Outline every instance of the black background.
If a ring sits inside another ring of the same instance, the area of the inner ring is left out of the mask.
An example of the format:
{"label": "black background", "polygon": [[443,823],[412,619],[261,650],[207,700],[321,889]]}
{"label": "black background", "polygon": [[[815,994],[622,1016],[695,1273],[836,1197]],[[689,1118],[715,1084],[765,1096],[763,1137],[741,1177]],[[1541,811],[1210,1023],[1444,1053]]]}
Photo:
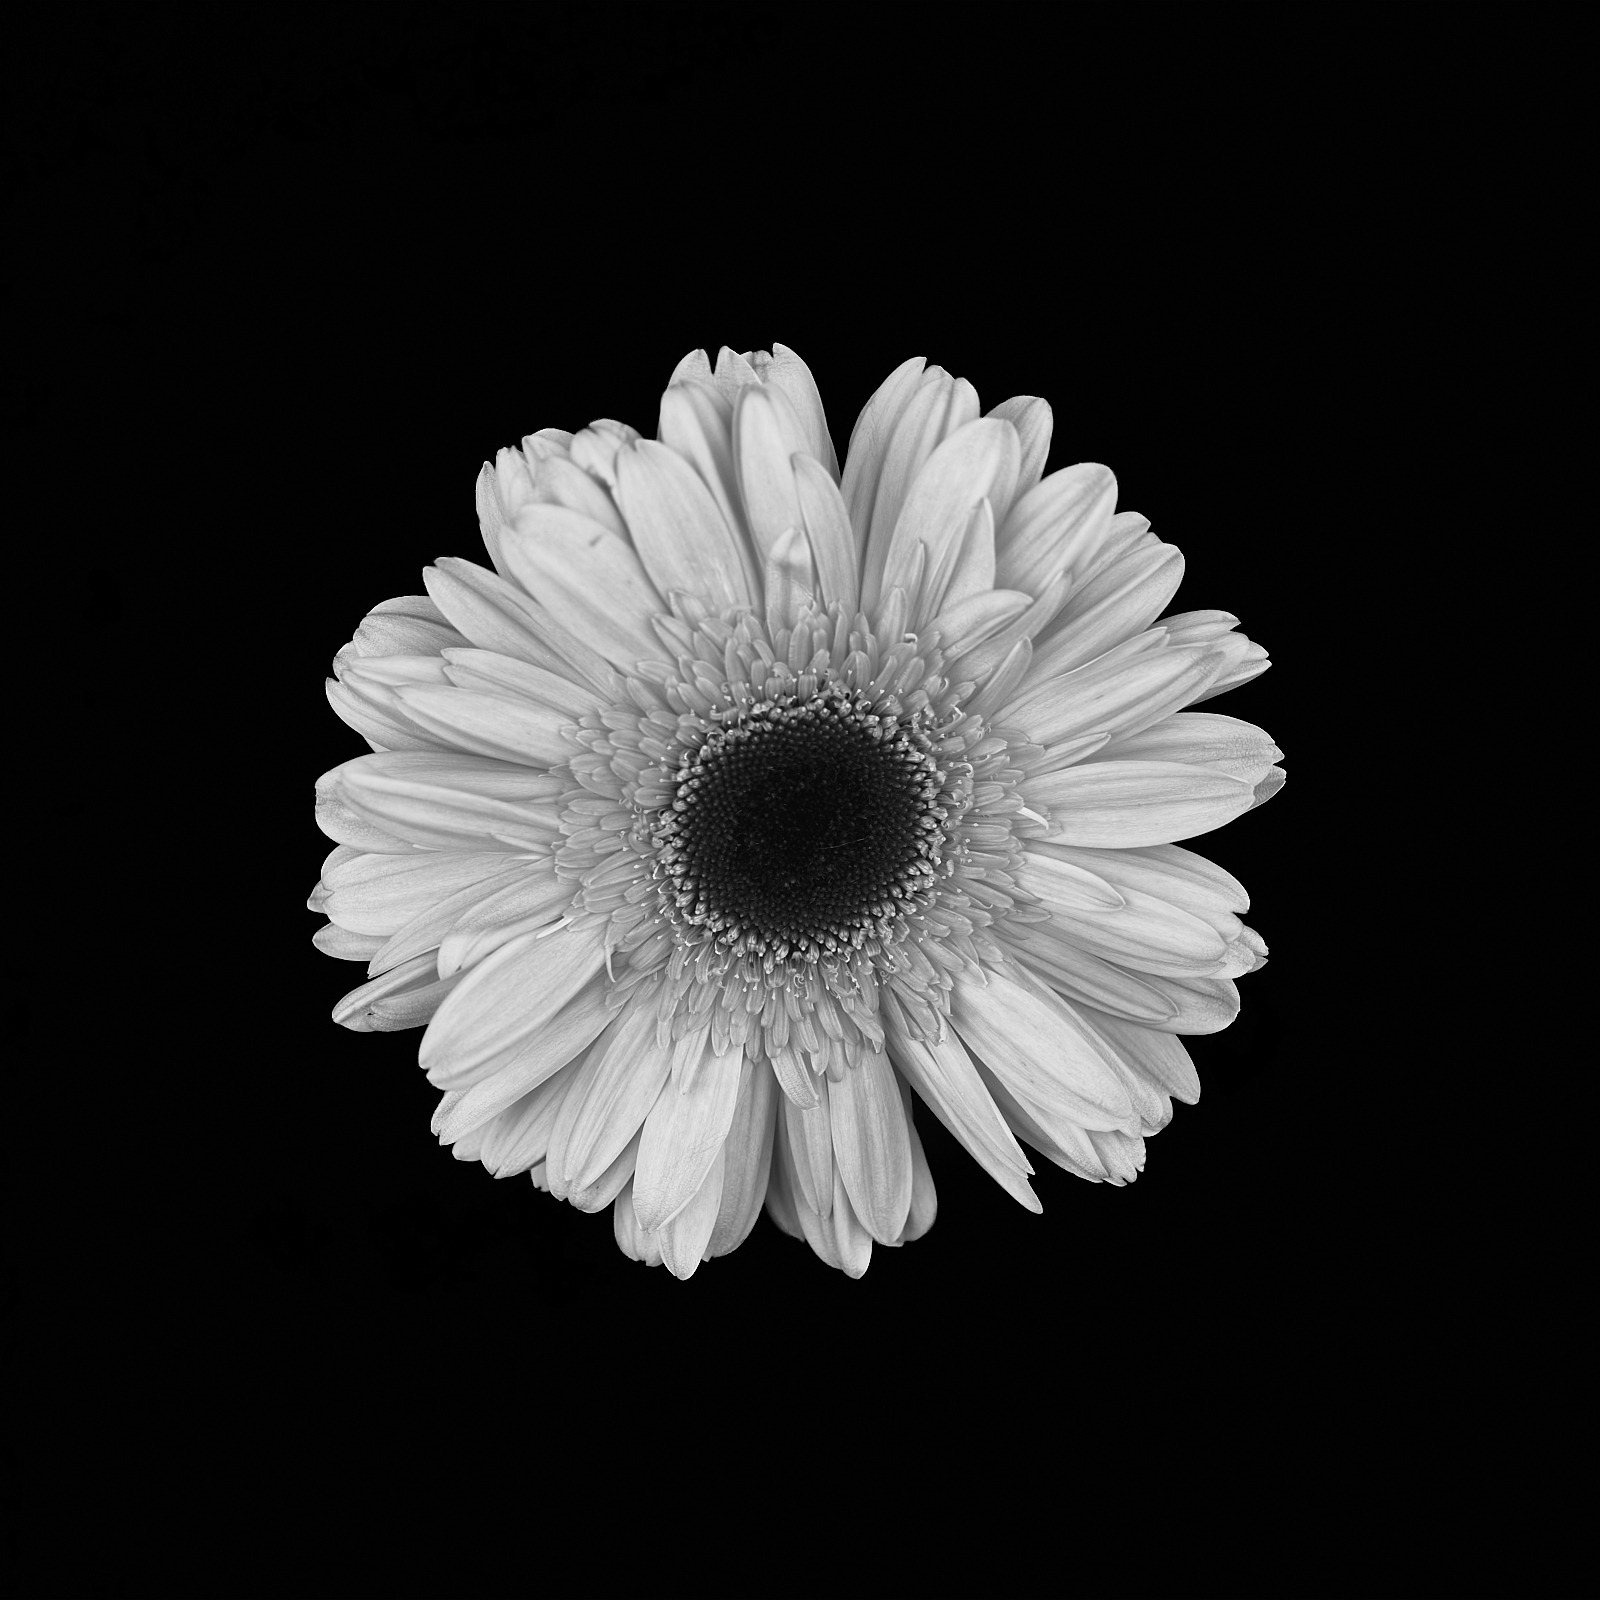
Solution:
{"label": "black background", "polygon": [[[99,1538],[55,1543],[37,1593],[171,1574],[246,1592],[440,1575],[484,1592],[852,1593],[1312,1594],[1429,1592],[1478,1535],[1428,1478],[1456,1365],[1436,1339],[1438,1197],[1399,1178],[1389,1102],[1414,1022],[1374,915],[1361,693],[1380,680],[1385,638],[1354,578],[1374,536],[1362,472],[1399,399],[1370,359],[1374,329],[1427,321],[1432,265],[1409,246],[1416,188],[1436,184],[1445,149],[1396,92],[1443,70],[1433,45],[1398,35],[1367,52],[1333,13],[1127,11],[1101,14],[897,7],[821,14],[706,6],[533,8],[460,22],[400,9],[381,24],[303,17],[224,36],[143,11],[41,37],[7,151],[33,245],[16,265],[22,355],[7,395],[11,439],[60,483],[58,581],[94,642],[70,682],[97,699],[96,761],[121,775],[144,834],[118,894],[116,981],[135,1003],[78,1025],[115,1035],[119,1070],[92,1118],[96,1154],[27,1213],[74,1234],[36,1297],[76,1378],[44,1487],[95,1505]],[[1207,707],[1263,726],[1284,750],[1289,783],[1265,808],[1190,844],[1244,880],[1270,954],[1230,1030],[1189,1042],[1204,1094],[1149,1143],[1146,1173],[1120,1190],[1036,1164],[1040,1218],[1007,1199],[928,1113],[917,1118],[940,1197],[934,1229],[849,1281],[762,1218],[744,1246],[681,1283],[619,1255],[609,1225],[438,1147],[414,1033],[350,1035],[327,1015],[364,969],[317,954],[305,901],[330,844],[312,823],[312,780],[367,747],[327,709],[321,680],[364,614],[446,554],[486,562],[469,496],[480,463],[533,430],[615,418],[653,436],[660,390],[687,351],[794,347],[816,376],[841,461],[856,414],[884,375],[914,354],[974,383],[985,410],[1014,394],[1044,395],[1056,418],[1048,468],[1097,459],[1188,563],[1173,609],[1228,608],[1275,666]],[[96,816],[93,785],[60,801],[81,832]],[[180,1491],[151,1496],[146,1475],[178,1457]]]}

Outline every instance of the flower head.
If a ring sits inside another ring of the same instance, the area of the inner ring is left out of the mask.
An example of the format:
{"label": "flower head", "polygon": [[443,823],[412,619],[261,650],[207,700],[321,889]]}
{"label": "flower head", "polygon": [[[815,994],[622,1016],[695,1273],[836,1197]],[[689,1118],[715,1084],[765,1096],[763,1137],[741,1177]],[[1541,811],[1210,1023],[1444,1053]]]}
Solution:
{"label": "flower head", "polygon": [[1238,1011],[1236,978],[1263,965],[1266,945],[1238,919],[1249,899],[1233,876],[1174,842],[1221,827],[1281,785],[1280,751],[1249,723],[1187,709],[1264,671],[1268,660],[1220,610],[1157,617],[1178,587],[1184,561],[1139,515],[1115,513],[1115,478],[1093,463],[1043,475],[1052,417],[1044,400],[1020,396],[981,416],[973,387],[918,359],[896,368],[859,415],[841,477],[815,382],[798,355],[775,351],[685,358],[663,396],[656,440],[605,419],[576,434],[545,428],[482,469],[477,510],[492,570],[450,557],[423,571],[428,594],[379,604],[335,660],[330,703],[372,748],[318,780],[318,824],[335,843],[309,905],[332,918],[315,939],[331,955],[367,961],[369,977],[333,1013],[352,1029],[425,1027],[418,1060],[443,1095],[433,1128],[456,1152],[593,1212],[610,1205],[619,1247],[680,1277],[744,1241],[761,1209],[828,1263],[859,1277],[873,1248],[917,1238],[934,1220],[934,1188],[913,1119],[920,1102],[1021,1205],[1038,1212],[1023,1145],[1090,1181],[1131,1182],[1144,1165],[1145,1142],[1199,1086],[1179,1035],[1216,1031]]}

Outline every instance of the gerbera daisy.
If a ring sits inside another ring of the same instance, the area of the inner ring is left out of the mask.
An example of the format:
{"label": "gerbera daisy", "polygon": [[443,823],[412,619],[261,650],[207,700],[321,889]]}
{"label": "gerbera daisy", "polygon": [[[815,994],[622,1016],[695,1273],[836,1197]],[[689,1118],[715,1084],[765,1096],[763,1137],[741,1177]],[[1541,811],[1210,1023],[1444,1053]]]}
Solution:
{"label": "gerbera daisy", "polygon": [[1053,423],[1045,400],[1018,396],[982,415],[973,386],[917,358],[895,369],[859,414],[841,475],[811,370],[780,344],[773,352],[690,354],[671,375],[654,440],[606,418],[577,433],[545,428],[482,469],[476,502],[491,569],[449,557],[422,572],[427,594],[378,604],[335,660],[328,699],[372,748],[317,781],[317,822],[335,843],[309,905],[332,918],[315,939],[327,954],[366,962],[370,980],[343,998],[334,1019],[356,1031],[424,1026],[418,1060],[442,1096],[432,1128],[457,1156],[533,1183],[587,1212],[610,1206],[619,1248],[682,1277],[746,1239],[760,1211],[853,1278],[866,1271],[874,1244],[899,1245],[928,1231],[936,1197],[913,1114],[925,1106],[1009,1194],[1037,1213],[1025,1147],[1091,1182],[1130,1183],[1145,1164],[1145,1142],[1199,1086],[1179,1036],[1224,1028],[1239,1008],[1235,980],[1266,958],[1236,878],[1175,842],[1221,827],[1281,786],[1280,752],[1258,727],[1190,708],[1260,674],[1269,662],[1222,610],[1157,617],[1180,584],[1184,558],[1137,514],[1116,512],[1114,475],[1092,463],[1043,474]]}

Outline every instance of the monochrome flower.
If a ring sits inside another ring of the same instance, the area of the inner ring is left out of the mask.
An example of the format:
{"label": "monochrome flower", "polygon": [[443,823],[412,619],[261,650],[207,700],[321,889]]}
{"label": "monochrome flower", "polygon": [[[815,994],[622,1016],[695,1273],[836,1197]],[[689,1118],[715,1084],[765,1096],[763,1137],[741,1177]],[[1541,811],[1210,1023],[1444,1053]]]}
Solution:
{"label": "monochrome flower", "polygon": [[1116,512],[1112,472],[1090,463],[1043,475],[1053,421],[1045,400],[1018,396],[982,415],[974,387],[917,358],[891,372],[858,417],[841,474],[811,370],[780,344],[768,352],[685,357],[664,392],[654,441],[613,420],[533,434],[481,472],[478,517],[492,569],[447,557],[422,572],[427,594],[378,604],[335,660],[329,702],[371,747],[317,780],[317,822],[335,847],[309,903],[330,918],[315,943],[369,972],[333,1013],[352,1030],[423,1027],[418,1062],[443,1094],[432,1126],[454,1153],[612,1219],[620,1249],[682,1277],[746,1239],[760,1211],[848,1275],[931,1226],[936,1197],[914,1118],[925,1107],[1021,1205],[1038,1212],[1025,1147],[1091,1182],[1130,1183],[1145,1164],[1145,1141],[1200,1091],[1181,1037],[1225,1028],[1240,1004],[1235,980],[1266,960],[1239,881],[1177,842],[1217,829],[1276,792],[1282,753],[1258,727],[1193,707],[1264,672],[1268,658],[1222,610],[1158,616],[1179,587],[1184,558],[1136,514]]}

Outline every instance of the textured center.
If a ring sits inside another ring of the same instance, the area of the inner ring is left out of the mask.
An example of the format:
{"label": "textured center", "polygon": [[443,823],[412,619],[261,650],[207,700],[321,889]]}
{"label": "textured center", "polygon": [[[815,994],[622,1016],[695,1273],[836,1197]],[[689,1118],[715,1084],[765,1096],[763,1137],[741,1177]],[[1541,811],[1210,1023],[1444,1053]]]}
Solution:
{"label": "textured center", "polygon": [[884,933],[915,892],[929,888],[941,850],[940,774],[914,717],[879,716],[840,692],[797,703],[792,695],[759,704],[732,725],[714,729],[681,769],[673,807],[671,872],[684,918],[720,929],[723,943],[784,957],[795,950],[813,959]]}

